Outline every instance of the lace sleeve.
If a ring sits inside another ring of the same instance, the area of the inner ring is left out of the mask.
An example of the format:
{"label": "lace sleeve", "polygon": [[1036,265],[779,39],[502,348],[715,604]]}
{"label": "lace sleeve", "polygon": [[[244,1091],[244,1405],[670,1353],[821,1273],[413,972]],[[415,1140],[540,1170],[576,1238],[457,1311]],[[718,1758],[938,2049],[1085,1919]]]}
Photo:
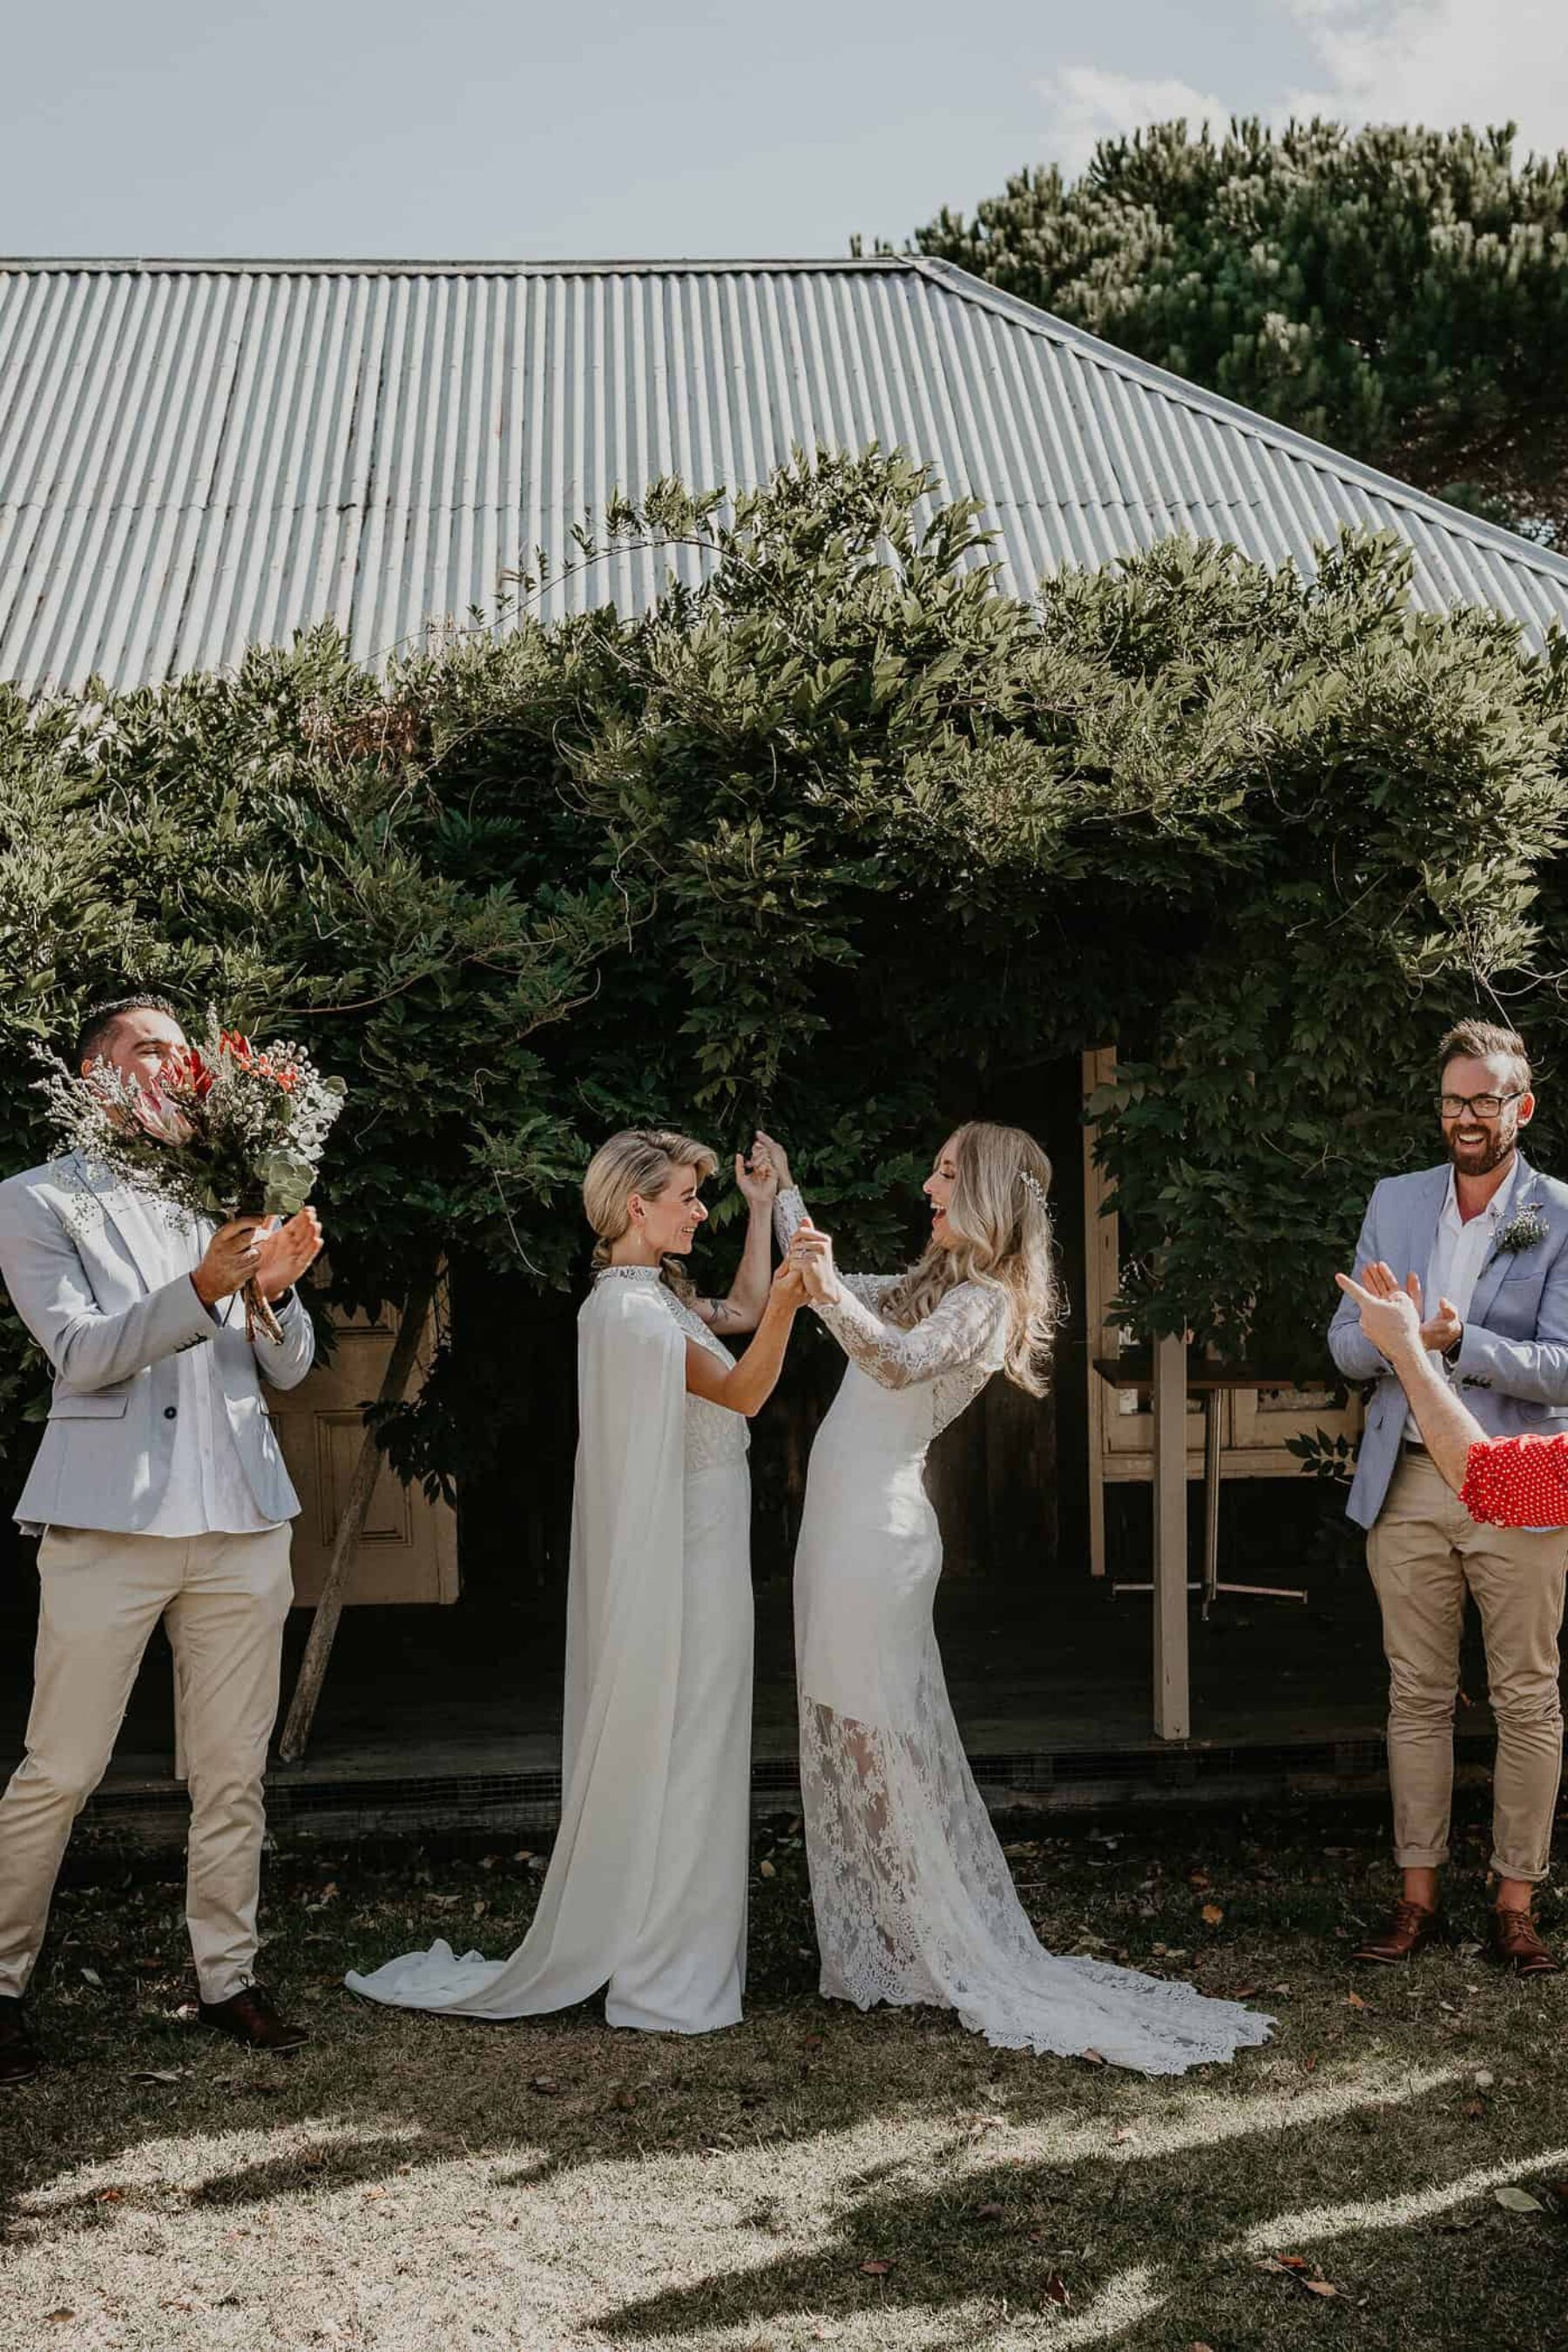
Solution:
{"label": "lace sleeve", "polygon": [[[782,1189],[775,1197],[773,1213],[775,1233],[781,1250],[787,1252],[791,1239],[807,1213],[804,1201],[797,1188]],[[896,1275],[852,1275],[839,1272],[840,1284],[867,1307],[875,1307],[882,1297],[899,1278]]]}
{"label": "lace sleeve", "polygon": [[775,1236],[781,1250],[787,1252],[791,1240],[806,1215],[805,1203],[797,1187],[780,1188],[775,1195],[773,1204],[773,1222]]}
{"label": "lace sleeve", "polygon": [[906,1332],[886,1325],[852,1289],[833,1307],[816,1306],[816,1313],[853,1362],[885,1388],[900,1389],[981,1363],[993,1347],[1005,1304],[999,1293],[974,1283],[963,1283],[949,1293],[929,1317]]}

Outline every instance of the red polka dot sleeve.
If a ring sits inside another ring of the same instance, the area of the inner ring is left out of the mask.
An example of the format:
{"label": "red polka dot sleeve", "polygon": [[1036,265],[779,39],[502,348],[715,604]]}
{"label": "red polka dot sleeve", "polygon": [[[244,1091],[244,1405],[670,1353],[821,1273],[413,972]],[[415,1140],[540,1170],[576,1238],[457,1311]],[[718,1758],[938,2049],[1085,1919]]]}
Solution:
{"label": "red polka dot sleeve", "polygon": [[1459,1498],[1476,1522],[1503,1527],[1539,1528],[1568,1526],[1568,1434],[1547,1437],[1533,1434],[1477,1443],[1469,1449],[1466,1480]]}

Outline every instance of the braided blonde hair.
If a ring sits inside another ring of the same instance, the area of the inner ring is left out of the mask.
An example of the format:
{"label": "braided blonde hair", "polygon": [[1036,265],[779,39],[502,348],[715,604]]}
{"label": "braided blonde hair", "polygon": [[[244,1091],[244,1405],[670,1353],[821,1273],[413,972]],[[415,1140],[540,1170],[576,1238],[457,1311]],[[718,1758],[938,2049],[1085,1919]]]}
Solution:
{"label": "braided blonde hair", "polygon": [[[626,1234],[630,1223],[630,1200],[635,1193],[648,1201],[661,1197],[679,1169],[693,1168],[700,1182],[717,1169],[717,1157],[708,1147],[674,1129],[629,1129],[614,1134],[595,1152],[583,1181],[582,1192],[585,1215],[596,1236],[592,1263],[596,1271],[609,1265],[613,1245]],[[666,1255],[661,1265],[662,1279],[684,1300],[694,1296],[694,1287],[680,1260]]]}
{"label": "braided blonde hair", "polygon": [[1052,1178],[1050,1161],[1034,1139],[1018,1128],[975,1120],[958,1128],[950,1143],[958,1176],[945,1215],[950,1230],[959,1237],[956,1248],[934,1242],[879,1302],[883,1316],[907,1329],[928,1316],[950,1290],[967,1280],[1000,1290],[1007,1300],[1007,1324],[1003,1370],[1014,1384],[1038,1398],[1048,1386],[1051,1341],[1060,1313],[1047,1195]]}

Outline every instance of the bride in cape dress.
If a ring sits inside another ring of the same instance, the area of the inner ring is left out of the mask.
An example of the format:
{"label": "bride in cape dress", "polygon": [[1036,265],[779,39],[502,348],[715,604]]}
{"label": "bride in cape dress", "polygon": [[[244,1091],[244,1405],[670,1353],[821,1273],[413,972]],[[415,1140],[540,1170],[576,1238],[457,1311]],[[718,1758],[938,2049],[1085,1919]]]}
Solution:
{"label": "bride in cape dress", "polygon": [[[704,1146],[668,1130],[626,1130],[598,1150],[584,1181],[584,1209],[598,1237],[595,1284],[578,1318],[579,1433],[569,1574],[561,1823],[529,1934],[508,1959],[454,1954],[445,1940],[345,1979],[352,1990],[391,2005],[500,2021],[557,2010],[605,1988],[609,2024],[695,2034],[738,2022],[744,1980],[752,1644],[746,1422],[773,1390],[804,1287],[799,1272],[782,1266],[770,1286],[772,1169],[735,1167],[752,1214],[741,1270],[727,1300],[697,1299],[679,1266],[706,1213],[697,1189],[717,1162]],[[714,1335],[756,1330],[739,1363]]]}
{"label": "bride in cape dress", "polygon": [[924,1187],[933,1211],[931,1246],[903,1275],[847,1277],[835,1267],[830,1239],[812,1224],[779,1145],[759,1135],[752,1162],[770,1161],[781,1182],[774,1219],[815,1309],[849,1360],[840,1390],[813,1444],[795,1572],[802,1791],[823,1993],[857,2003],[943,2004],[994,2045],[1100,2058],[1152,2074],[1175,2074],[1267,2040],[1272,2021],[1187,1987],[1087,1958],[1053,1957],[1035,1937],[971,1773],[948,1696],[931,1619],[942,1548],[922,1474],[927,1447],[1000,1370],[1031,1393],[1041,1394],[1055,1310],[1047,1156],[1022,1130],[975,1121],[949,1137]]}

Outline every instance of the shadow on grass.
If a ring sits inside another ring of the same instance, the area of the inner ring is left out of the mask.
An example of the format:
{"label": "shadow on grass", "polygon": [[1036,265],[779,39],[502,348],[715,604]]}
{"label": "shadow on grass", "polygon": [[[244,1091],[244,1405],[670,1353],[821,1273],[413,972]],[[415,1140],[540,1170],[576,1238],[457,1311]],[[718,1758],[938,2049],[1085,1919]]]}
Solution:
{"label": "shadow on grass", "polygon": [[[1428,2161],[1421,2114],[1379,2107],[1379,2124],[1405,2126],[1397,2155],[1384,2138],[1379,2179],[1401,2184],[1377,2198],[1351,2198],[1290,2212],[1279,2204],[1290,2171],[1306,2170],[1327,2189],[1364,2174],[1365,2116],[1347,2084],[1342,2115],[1302,2147],[1293,2123],[1251,2143],[1242,2168],[1216,2168],[1211,2148],[1115,2165],[1083,2155],[1075,2166],[1013,2160],[964,2171],[962,2179],[847,2199],[830,2233],[815,2248],[642,2296],[598,2317],[599,2332],[627,2343],[761,2327],[805,2312],[843,2322],[874,2308],[925,2315],[977,2301],[1011,2313],[1063,2309],[1047,2282],[1084,2305],[1051,2331],[1052,2347],[1103,2342],[1159,2315],[1161,2346],[1212,2332],[1249,2347],[1275,2340],[1258,2327],[1334,2305],[1377,2311],[1369,2339],[1379,2347],[1490,2344],[1537,2352],[1568,2340],[1562,2305],[1568,2200],[1542,2191],[1539,2214],[1528,2223],[1495,2205],[1496,2188],[1568,2171],[1568,2147],[1559,2142],[1455,2172]],[[1460,2311],[1453,2335],[1441,2332],[1441,2311],[1458,2289],[1452,2247],[1462,2231],[1471,2252],[1495,2256],[1498,2279],[1472,2317]],[[1420,2309],[1380,2291],[1391,2269],[1431,2279],[1430,2309]]]}
{"label": "shadow on grass", "polygon": [[[1529,1990],[1475,1974],[1447,1953],[1358,2008],[1335,1929],[1353,1899],[1313,1851],[1268,1850],[1277,1882],[1189,1888],[1168,1836],[1159,1848],[1177,1882],[1148,1925],[1102,1862],[1042,1861],[1056,1913],[1041,1926],[1125,1943],[1216,1895],[1236,1906],[1237,1946],[1206,1955],[1205,1989],[1238,1985],[1243,1959],[1266,2007],[1283,1979],[1295,1985],[1276,2044],[1175,2082],[990,2050],[941,2011],[854,2013],[813,1999],[805,1894],[784,1860],[759,1901],[758,1978],[746,2025],[698,2041],[612,2032],[594,2006],[510,2027],[384,2011],[336,1990],[336,1971],[407,1945],[420,1895],[349,1917],[378,1881],[326,1900],[323,1869],[280,1873],[271,1892],[284,1983],[318,1989],[303,2004],[319,2037],[295,2061],[262,2062],[171,2021],[180,1934],[166,1885],[139,1916],[128,1895],[66,1908],[64,1948],[40,2020],[62,2063],[5,2104],[13,2240],[31,2251],[136,2210],[279,2209],[287,2229],[312,2200],[463,2166],[461,2197],[479,2215],[591,2166],[601,2204],[670,2215],[670,2252],[594,2320],[596,2333],[629,2343],[761,2327],[805,2310],[830,2319],[935,2313],[961,2341],[976,2309],[1041,2313],[1055,2273],[1074,2300],[1052,2317],[1052,2343],[1290,2345],[1331,2310],[1341,2344],[1545,2350],[1565,2239],[1553,2217],[1505,2214],[1477,2182],[1498,2172],[1529,2180],[1568,2134],[1541,2122],[1568,2110],[1565,1984]],[[1294,2274],[1258,2269],[1269,2251],[1328,2261],[1340,2294],[1314,2301]],[[518,1933],[522,1906],[509,1900],[475,1929],[497,1950]],[[132,1975],[155,1949],[172,1974],[138,1995]],[[746,2232],[730,2261],[712,2261],[715,2227]],[[1472,2090],[1480,2060],[1500,2078],[1489,2099]],[[104,1979],[102,1996],[76,1988],[85,1960]],[[677,2227],[694,2214],[702,2226],[678,2254]]]}

